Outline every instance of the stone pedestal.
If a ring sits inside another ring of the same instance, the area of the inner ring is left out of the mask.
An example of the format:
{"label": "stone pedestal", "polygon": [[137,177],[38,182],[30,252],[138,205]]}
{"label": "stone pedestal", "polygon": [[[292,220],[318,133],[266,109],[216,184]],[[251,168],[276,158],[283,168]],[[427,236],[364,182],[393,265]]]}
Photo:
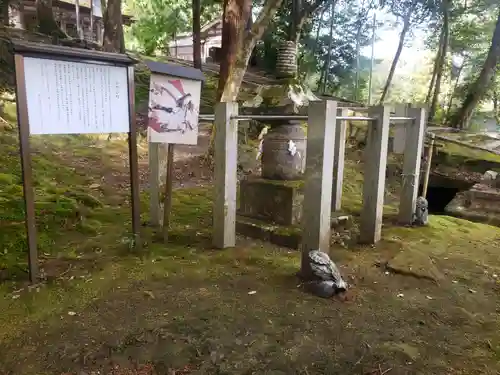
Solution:
{"label": "stone pedestal", "polygon": [[281,225],[298,225],[301,219],[302,213],[303,191],[302,193],[303,181],[287,181],[271,180],[260,178],[250,178],[240,182],[240,205],[238,213],[241,216],[247,217]]}

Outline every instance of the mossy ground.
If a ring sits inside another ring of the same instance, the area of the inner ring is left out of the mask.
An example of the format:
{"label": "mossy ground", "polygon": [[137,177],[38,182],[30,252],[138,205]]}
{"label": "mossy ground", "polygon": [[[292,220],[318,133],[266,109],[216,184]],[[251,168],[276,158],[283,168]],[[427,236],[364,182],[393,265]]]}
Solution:
{"label": "mossy ground", "polygon": [[[172,230],[168,246],[156,241],[153,229],[143,226],[144,251],[136,254],[128,246],[130,222],[126,143],[79,136],[32,137],[39,247],[48,282],[28,288],[24,281],[26,263],[21,183],[16,133],[10,129],[0,131],[0,206],[3,282],[0,287],[0,373],[29,374],[78,374],[80,370],[104,374],[147,373],[153,366],[157,374],[383,374],[494,374],[500,371],[499,301],[500,249],[500,229],[444,216],[432,216],[428,228],[401,228],[390,223],[397,204],[399,161],[391,158],[388,169],[387,212],[382,242],[375,247],[332,247],[332,254],[352,288],[348,301],[322,300],[303,293],[294,274],[299,266],[300,254],[240,237],[236,249],[214,251],[210,244],[212,188],[177,189],[174,193]],[[357,214],[361,203],[362,165],[359,151],[352,149],[347,154],[344,200],[344,210]],[[142,210],[147,213],[147,193],[142,193]]]}

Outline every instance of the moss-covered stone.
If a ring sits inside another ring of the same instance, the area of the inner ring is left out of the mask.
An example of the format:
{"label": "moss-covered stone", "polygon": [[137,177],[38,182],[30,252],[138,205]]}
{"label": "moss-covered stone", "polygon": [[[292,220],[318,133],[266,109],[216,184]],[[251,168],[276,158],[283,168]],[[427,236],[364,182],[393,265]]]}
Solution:
{"label": "moss-covered stone", "polygon": [[262,220],[266,222],[287,225],[292,225],[300,223],[302,212],[302,206],[303,196],[301,184],[296,182],[292,183],[286,181],[282,184],[275,180],[270,180],[259,178],[251,178],[241,181],[240,186],[240,201],[239,214],[245,216]]}

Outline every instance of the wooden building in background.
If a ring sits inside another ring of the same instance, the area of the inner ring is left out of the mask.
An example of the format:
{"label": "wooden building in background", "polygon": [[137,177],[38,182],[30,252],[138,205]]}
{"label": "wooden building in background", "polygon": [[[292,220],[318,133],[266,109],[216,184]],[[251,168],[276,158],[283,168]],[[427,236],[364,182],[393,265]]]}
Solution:
{"label": "wooden building in background", "polygon": [[[35,0],[11,0],[10,5],[9,14],[11,26],[30,31],[36,32],[38,25],[36,11],[36,4]],[[103,36],[103,24],[102,15],[94,6],[94,14],[91,31],[91,5],[90,0],[79,0],[79,17],[84,39],[101,44]],[[71,37],[78,38],[76,9],[74,0],[53,0],[53,8],[54,16],[61,29]],[[123,14],[123,23],[126,25],[132,24],[132,16]]]}

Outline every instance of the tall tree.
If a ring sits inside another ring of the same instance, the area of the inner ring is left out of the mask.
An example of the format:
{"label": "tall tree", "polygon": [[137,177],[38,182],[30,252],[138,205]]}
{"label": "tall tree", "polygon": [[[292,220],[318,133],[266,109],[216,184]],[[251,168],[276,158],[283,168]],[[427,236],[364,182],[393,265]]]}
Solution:
{"label": "tall tree", "polygon": [[434,0],[394,0],[390,1],[382,1],[382,5],[388,7],[392,14],[393,14],[401,21],[403,26],[399,38],[398,46],[389,71],[379,102],[381,104],[384,102],[388,94],[391,83],[404,46],[405,40],[413,25],[421,23],[427,19],[433,14],[436,5]]}
{"label": "tall tree", "polygon": [[322,93],[324,94],[326,93],[326,89],[328,85],[330,74],[329,73],[331,63],[332,55],[333,38],[334,26],[335,17],[334,16],[335,12],[335,8],[336,2],[332,0],[331,6],[330,19],[329,32],[328,36],[329,40],[327,54],[325,61],[324,72],[322,76],[323,82],[321,86],[322,88]]}
{"label": "tall tree", "polygon": [[125,53],[125,48],[123,28],[122,15],[121,8],[122,0],[108,0],[107,3],[103,18],[104,27],[103,46],[104,51],[113,52]]}
{"label": "tall tree", "polygon": [[441,42],[439,47],[440,51],[438,55],[439,59],[436,61],[437,65],[435,80],[435,84],[434,91],[431,103],[429,110],[428,119],[429,122],[433,120],[435,115],[436,110],[441,89],[442,78],[447,54],[449,41],[449,24],[450,2],[452,1],[446,0],[442,0],[443,23],[442,26],[442,36],[440,42]]}
{"label": "tall tree", "polygon": [[0,26],[9,26],[9,0],[0,0]]}
{"label": "tall tree", "polygon": [[251,0],[224,0],[223,11],[222,46],[222,60],[220,64],[219,79],[217,94],[218,99],[221,99],[226,83],[235,65],[239,51],[242,47],[245,34],[245,29],[251,16]]}
{"label": "tall tree", "polygon": [[36,6],[38,25],[38,31],[44,34],[59,38],[66,38],[68,37],[60,28],[55,20],[53,11],[53,7],[52,0],[36,0]]}
{"label": "tall tree", "polygon": [[198,69],[202,69],[201,46],[201,0],[192,0],[193,26],[192,30],[193,46],[193,66]]}
{"label": "tall tree", "polygon": [[314,15],[318,10],[326,8],[330,2],[334,2],[337,0],[314,0],[309,2],[306,0],[291,0],[293,5],[292,8],[292,18],[290,23],[291,25],[289,37],[289,40],[294,41],[298,44],[305,25]]}
{"label": "tall tree", "polygon": [[469,87],[461,108],[458,111],[452,124],[460,128],[467,128],[474,110],[489,88],[497,71],[497,66],[500,62],[500,8],[499,11],[489,50],[481,70],[477,78]]}
{"label": "tall tree", "polygon": [[431,79],[429,83],[427,94],[425,101],[427,105],[430,103],[433,93],[434,89],[438,70],[441,59],[442,46],[444,35],[444,28],[441,28],[441,31],[438,45],[435,59],[434,60],[433,69]]}
{"label": "tall tree", "polygon": [[[227,23],[223,30],[222,50],[223,49],[224,59],[221,63],[221,71],[218,90],[220,94],[219,99],[224,102],[231,102],[236,100],[239,91],[246,71],[249,60],[256,43],[260,40],[271,20],[281,4],[282,0],[266,0],[255,22],[250,29],[245,32],[245,28],[248,21],[246,14],[249,14],[251,5],[249,0],[225,0],[224,19]],[[242,23],[242,17],[246,22]],[[234,4],[238,1],[240,5]],[[226,5],[229,7],[226,11]]]}

